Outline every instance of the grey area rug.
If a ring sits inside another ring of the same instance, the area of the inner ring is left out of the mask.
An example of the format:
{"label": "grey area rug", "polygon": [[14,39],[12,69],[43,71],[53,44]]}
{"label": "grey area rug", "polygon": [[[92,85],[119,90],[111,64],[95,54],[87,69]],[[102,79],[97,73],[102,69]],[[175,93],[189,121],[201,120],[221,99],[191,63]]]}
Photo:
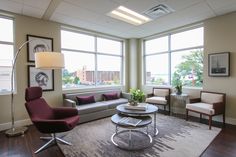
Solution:
{"label": "grey area rug", "polygon": [[[177,118],[160,114],[157,114],[157,125],[159,132],[158,136],[153,137],[153,142],[152,146],[143,150],[135,151],[129,151],[123,150],[114,146],[110,139],[112,135],[115,131],[115,125],[111,122],[110,118],[101,119],[87,123],[81,124],[76,127],[72,131],[68,132],[64,139],[71,142],[74,146],[69,146],[61,144],[59,146],[65,156],[66,157],[198,157],[207,147],[220,131],[220,128],[212,127],[212,131],[208,129],[208,125],[186,121],[182,119]],[[145,137],[135,133],[131,136],[134,142],[142,145],[146,145],[148,141]],[[122,137],[117,136],[118,143],[120,139],[127,139],[125,134],[123,135],[121,134]],[[150,133],[153,135],[153,123],[149,128]]]}

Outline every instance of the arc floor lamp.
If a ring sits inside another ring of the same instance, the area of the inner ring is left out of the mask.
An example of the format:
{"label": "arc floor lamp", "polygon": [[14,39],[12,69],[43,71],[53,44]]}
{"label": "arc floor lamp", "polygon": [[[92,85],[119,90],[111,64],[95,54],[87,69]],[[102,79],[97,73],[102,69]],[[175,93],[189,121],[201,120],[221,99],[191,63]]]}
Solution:
{"label": "arc floor lamp", "polygon": [[[52,52],[46,51],[48,52],[39,52],[35,53],[35,64],[36,68],[43,69],[59,69],[64,68],[64,56],[62,53],[56,52]],[[15,115],[14,96],[14,73],[17,59],[23,47],[27,44],[31,42],[36,40],[40,40],[41,41],[40,39],[32,39],[34,40],[29,40],[25,42],[20,46],[15,55],[13,60],[11,74],[11,116],[11,128],[4,133],[8,136],[15,136],[24,134],[25,130],[26,132],[28,128],[26,127],[15,127]],[[49,47],[45,42],[45,46],[49,49]]]}

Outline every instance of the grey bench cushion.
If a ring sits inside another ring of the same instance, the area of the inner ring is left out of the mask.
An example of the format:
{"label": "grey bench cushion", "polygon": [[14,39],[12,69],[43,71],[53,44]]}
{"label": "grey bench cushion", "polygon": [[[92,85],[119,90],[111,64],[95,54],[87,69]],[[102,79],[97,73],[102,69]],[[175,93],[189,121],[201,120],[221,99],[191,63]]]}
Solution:
{"label": "grey bench cushion", "polygon": [[98,102],[94,103],[82,105],[79,105],[76,107],[78,111],[79,116],[81,114],[85,114],[89,113],[96,112],[108,109],[108,104],[107,104],[103,102]]}
{"label": "grey bench cushion", "polygon": [[117,108],[115,107],[121,104],[127,103],[128,101],[129,100],[124,98],[120,98],[118,99],[106,101],[103,102],[107,104],[109,109]]}

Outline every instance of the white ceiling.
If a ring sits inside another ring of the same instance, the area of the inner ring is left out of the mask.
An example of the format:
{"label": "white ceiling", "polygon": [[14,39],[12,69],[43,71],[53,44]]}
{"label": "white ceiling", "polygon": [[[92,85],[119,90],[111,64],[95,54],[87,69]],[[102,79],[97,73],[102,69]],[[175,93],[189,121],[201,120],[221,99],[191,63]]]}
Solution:
{"label": "white ceiling", "polygon": [[[236,0],[0,0],[0,9],[6,11],[13,12],[19,14],[58,22],[91,30],[125,38],[140,38],[155,34],[175,28],[200,21],[209,18],[225,14],[231,12],[236,11]],[[107,13],[121,5],[131,9],[137,12],[141,13],[159,4],[165,4],[175,10],[173,13],[161,17],[145,24],[139,26],[135,26],[112,18],[106,15]]]}

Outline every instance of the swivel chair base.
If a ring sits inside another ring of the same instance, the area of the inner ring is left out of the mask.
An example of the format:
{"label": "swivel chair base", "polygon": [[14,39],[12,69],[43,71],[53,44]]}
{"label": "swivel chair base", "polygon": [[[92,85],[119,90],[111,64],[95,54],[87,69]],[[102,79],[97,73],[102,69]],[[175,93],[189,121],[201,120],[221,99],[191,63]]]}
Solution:
{"label": "swivel chair base", "polygon": [[50,140],[48,142],[41,147],[36,151],[34,153],[36,154],[42,151],[43,150],[47,149],[48,147],[54,145],[55,143],[56,145],[58,141],[64,144],[69,145],[71,146],[72,144],[66,141],[61,139],[62,138],[56,137],[55,133],[53,133],[51,137],[40,137],[40,139],[45,140]]}

